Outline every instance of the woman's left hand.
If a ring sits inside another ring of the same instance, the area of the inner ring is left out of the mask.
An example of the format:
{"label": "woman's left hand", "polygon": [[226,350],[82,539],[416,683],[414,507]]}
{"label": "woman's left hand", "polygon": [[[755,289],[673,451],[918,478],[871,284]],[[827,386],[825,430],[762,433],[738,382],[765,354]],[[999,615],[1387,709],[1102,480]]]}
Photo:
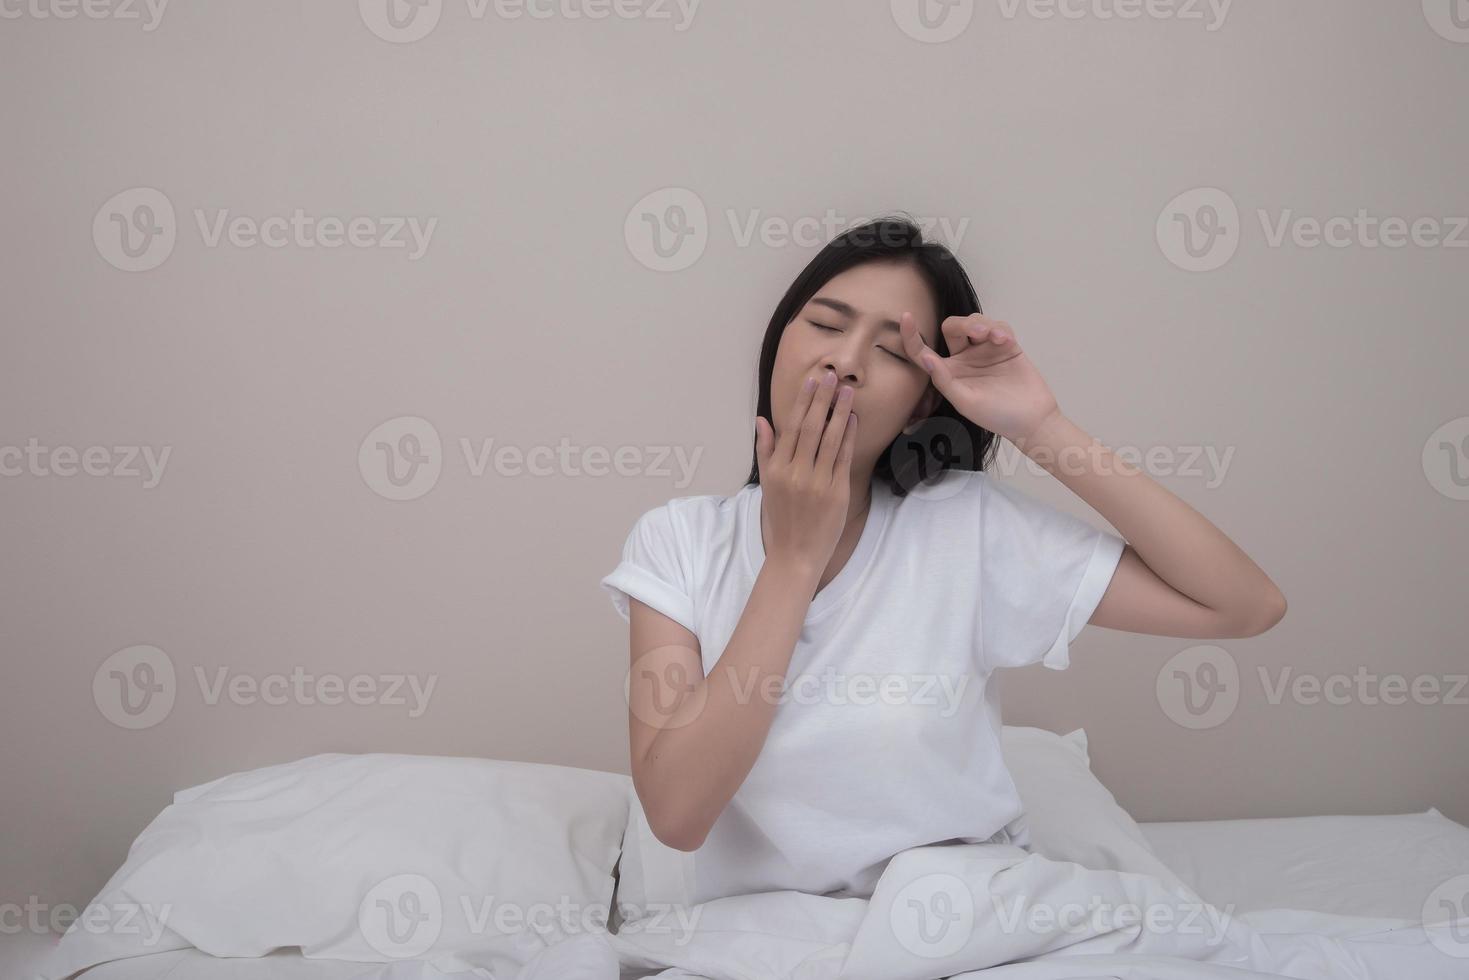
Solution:
{"label": "woman's left hand", "polygon": [[947,317],[940,326],[951,355],[942,357],[924,342],[911,313],[903,313],[900,320],[901,341],[908,356],[927,371],[934,386],[966,419],[1021,446],[1045,420],[1059,413],[1058,403],[1046,382],[1019,345],[1009,324],[980,314]]}

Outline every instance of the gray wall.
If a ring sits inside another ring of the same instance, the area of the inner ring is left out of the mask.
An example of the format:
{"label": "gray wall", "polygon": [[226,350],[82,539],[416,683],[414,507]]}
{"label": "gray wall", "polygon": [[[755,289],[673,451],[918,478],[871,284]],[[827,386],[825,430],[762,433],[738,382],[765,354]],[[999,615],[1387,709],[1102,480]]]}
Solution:
{"label": "gray wall", "polygon": [[[973,273],[988,311],[1012,322],[1071,417],[1109,445],[1155,451],[1147,470],[1233,536],[1286,591],[1290,613],[1264,637],[1218,643],[1087,630],[1066,673],[1031,668],[1006,677],[1007,723],[1089,729],[1098,772],[1139,820],[1441,810],[1468,822],[1464,575],[1469,543],[1465,129],[1469,44],[1443,3],[1141,3],[1077,0],[1050,18],[1043,3],[962,3],[928,28],[911,2],[705,3],[691,11],[632,3],[605,19],[521,16],[450,0],[399,31],[382,3],[183,3],[74,11],[61,0],[34,0],[0,20],[4,322],[0,377],[0,634],[4,657],[0,901],[86,902],[174,790],[234,771],[328,751],[464,754],[626,771],[626,629],[599,587],[636,515],[672,496],[737,490],[750,462],[756,346],[778,296],[819,244],[846,224],[895,208],[931,220]],[[487,441],[524,450],[570,448],[541,475],[474,456]],[[1016,482],[1052,503],[1101,518],[1006,449]],[[1181,680],[1222,667],[1225,686],[1204,716],[1183,706]],[[426,460],[402,487],[389,480],[377,443],[414,450]],[[354,688],[363,703],[323,704],[292,672]],[[1309,224],[1362,212],[1362,228],[1313,247]],[[690,225],[671,256],[654,247],[644,217]],[[1420,684],[1418,701],[1372,703],[1390,673]],[[1399,247],[1376,246],[1383,218],[1420,223]],[[1289,684],[1348,678],[1335,702]],[[258,224],[279,247],[250,242]]]}

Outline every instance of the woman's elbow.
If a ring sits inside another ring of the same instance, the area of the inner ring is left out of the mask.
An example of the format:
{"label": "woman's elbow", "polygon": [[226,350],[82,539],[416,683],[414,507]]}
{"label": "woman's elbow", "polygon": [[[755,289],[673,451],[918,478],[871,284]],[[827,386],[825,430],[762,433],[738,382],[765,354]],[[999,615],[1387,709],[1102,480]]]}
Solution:
{"label": "woman's elbow", "polygon": [[1260,635],[1277,625],[1285,616],[1288,606],[1284,595],[1277,588],[1271,595],[1261,602],[1244,621],[1243,629],[1236,634],[1241,637],[1250,637]]}
{"label": "woman's elbow", "polygon": [[676,805],[674,801],[659,798],[645,791],[640,775],[635,771],[633,782],[647,825],[657,840],[666,846],[682,851],[692,851],[701,846],[707,833],[707,828],[700,829],[683,812],[685,808]]}
{"label": "woman's elbow", "polygon": [[656,838],[664,845],[677,850],[687,852],[696,851],[703,843],[708,831],[694,827],[690,821],[665,818],[655,821],[650,813],[649,818],[649,826]]}

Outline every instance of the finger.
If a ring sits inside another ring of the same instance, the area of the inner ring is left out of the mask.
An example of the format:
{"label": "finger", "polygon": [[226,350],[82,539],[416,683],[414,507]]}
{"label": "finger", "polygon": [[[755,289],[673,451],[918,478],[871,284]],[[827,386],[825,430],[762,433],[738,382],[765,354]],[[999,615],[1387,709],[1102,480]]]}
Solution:
{"label": "finger", "polygon": [[977,326],[975,318],[976,314],[965,316],[950,316],[945,318],[941,325],[941,331],[951,356],[960,353],[975,342],[974,335]]}
{"label": "finger", "polygon": [[858,416],[852,415],[848,419],[845,427],[841,444],[837,454],[836,464],[834,470],[834,480],[839,480],[850,483],[851,466],[854,454]]}
{"label": "finger", "polygon": [[916,322],[911,313],[905,312],[900,316],[900,334],[904,351],[913,363],[921,365],[924,354],[928,354],[939,360],[940,355],[926,344],[916,326]]}
{"label": "finger", "polygon": [[809,410],[816,392],[815,379],[808,377],[799,391],[790,412],[786,423],[776,439],[775,453],[782,461],[789,462],[793,457],[799,434],[800,427]]}
{"label": "finger", "polygon": [[830,422],[826,424],[815,463],[817,471],[825,476],[830,477],[833,471],[834,461],[847,425],[852,417],[850,413],[853,396],[853,390],[850,385],[842,385],[837,395]]}
{"label": "finger", "polygon": [[953,381],[953,375],[947,358],[942,358],[931,352],[920,357],[919,364],[928,374],[931,381],[940,394],[948,399]]}
{"label": "finger", "polygon": [[792,459],[803,460],[809,464],[813,462],[820,443],[822,432],[826,424],[826,410],[832,403],[836,386],[836,377],[834,372],[828,370],[815,390],[810,406],[801,425]]}
{"label": "finger", "polygon": [[997,346],[1004,345],[1014,340],[1014,330],[1007,322],[984,316],[978,316],[973,332],[973,338],[976,343],[987,340]]}

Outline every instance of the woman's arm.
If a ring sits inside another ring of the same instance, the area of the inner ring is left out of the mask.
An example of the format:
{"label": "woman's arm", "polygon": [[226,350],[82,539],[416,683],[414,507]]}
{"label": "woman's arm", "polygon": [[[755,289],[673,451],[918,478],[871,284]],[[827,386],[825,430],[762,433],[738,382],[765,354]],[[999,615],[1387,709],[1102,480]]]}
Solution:
{"label": "woman's arm", "polygon": [[979,314],[946,317],[940,327],[951,354],[942,357],[922,340],[910,313],[902,314],[900,329],[908,356],[928,371],[933,385],[965,418],[1013,443],[1110,521],[1128,542],[1113,577],[1089,622],[1113,629],[1172,636],[1217,638],[1255,635],[1270,628],[1286,614],[1284,595],[1257,565],[1220,530],[1169,491],[1095,441],[1061,412],[1055,396],[1021,347],[1010,324]]}
{"label": "woman's arm", "polygon": [[1253,636],[1268,630],[1282,619],[1288,606],[1282,592],[1254,561],[1214,524],[1146,474],[1122,460],[1057,409],[1030,431],[1014,440],[1018,448],[1107,519],[1128,543],[1116,571],[1089,623],[1113,629],[1170,636],[1219,638]]}
{"label": "woman's arm", "polygon": [[763,417],[757,417],[757,456],[762,491],[756,520],[770,523],[766,554],[734,631],[707,677],[703,674],[699,641],[689,630],[640,602],[631,603],[630,731],[634,785],[656,836],[667,845],[683,850],[696,850],[754,766],[772,725],[795,647],[811,603],[847,522],[856,421],[850,418],[850,389],[838,397],[835,373],[828,370],[825,383],[806,382],[778,433]]}
{"label": "woman's arm", "polygon": [[768,735],[799,633],[823,570],[772,554],[762,565],[737,625],[719,659],[705,678],[698,638],[680,624],[633,598],[630,603],[630,638],[629,729],[633,783],[655,836],[664,844],[685,851],[696,850],[753,767]]}

